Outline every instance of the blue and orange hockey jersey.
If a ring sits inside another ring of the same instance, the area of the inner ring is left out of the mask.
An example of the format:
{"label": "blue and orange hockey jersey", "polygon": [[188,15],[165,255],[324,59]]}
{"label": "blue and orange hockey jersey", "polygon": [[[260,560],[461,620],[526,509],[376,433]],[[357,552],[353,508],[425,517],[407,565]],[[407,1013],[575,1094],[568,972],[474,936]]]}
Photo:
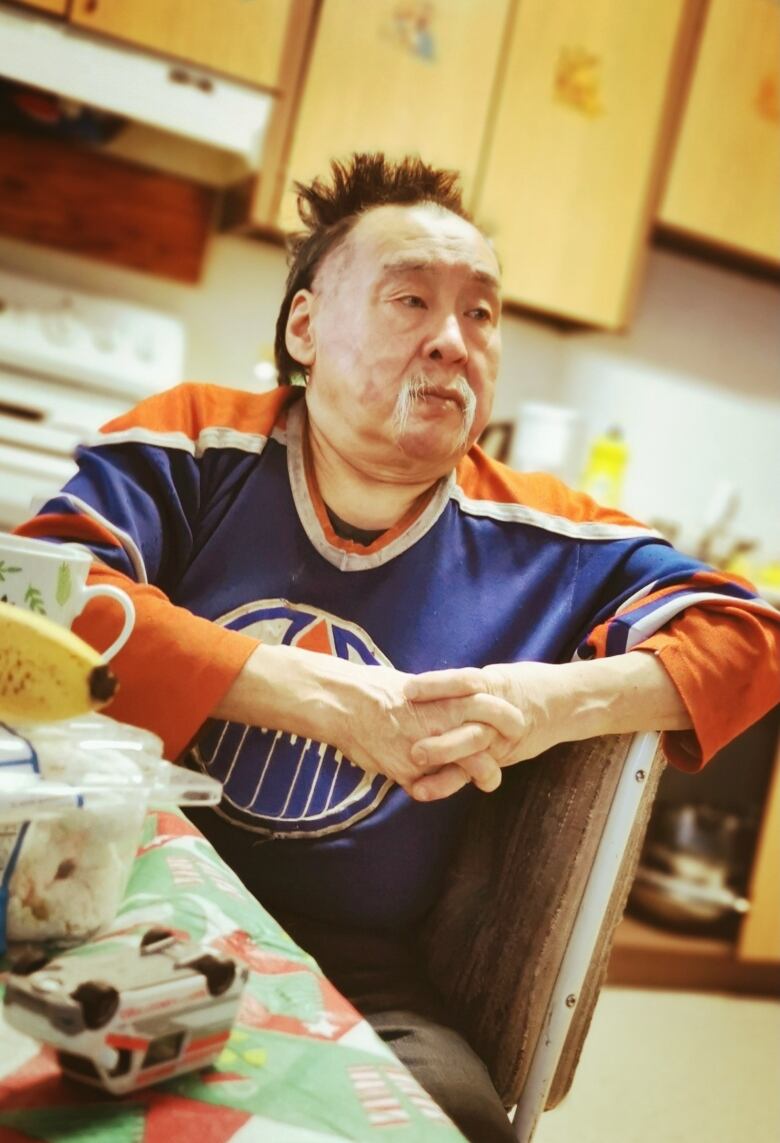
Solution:
{"label": "blue and orange hockey jersey", "polygon": [[[195,763],[224,783],[223,804],[198,822],[247,884],[270,907],[357,924],[396,924],[414,920],[431,904],[473,789],[435,803],[417,803],[382,775],[367,776],[329,745],[271,730],[209,720],[210,713],[234,680],[258,640],[293,645],[368,663],[387,663],[406,672],[524,660],[552,662],[622,653],[638,647],[659,654],[692,717],[694,731],[665,736],[670,760],[693,770],[780,699],[780,615],[757,598],[751,587],[680,554],[654,532],[541,474],[515,474],[474,448],[420,510],[365,547],[336,536],[306,465],[304,395],[299,388],[258,395],[187,384],[152,399],[107,425],[97,440],[79,451],[79,474],[22,529],[26,534],[87,543],[99,559],[92,578],[113,581],[132,593],[138,614],[134,635],[114,662],[122,687],[108,713],[160,733],[172,758],[191,745]],[[76,629],[98,646],[107,644],[117,620],[110,602],[94,601]]]}

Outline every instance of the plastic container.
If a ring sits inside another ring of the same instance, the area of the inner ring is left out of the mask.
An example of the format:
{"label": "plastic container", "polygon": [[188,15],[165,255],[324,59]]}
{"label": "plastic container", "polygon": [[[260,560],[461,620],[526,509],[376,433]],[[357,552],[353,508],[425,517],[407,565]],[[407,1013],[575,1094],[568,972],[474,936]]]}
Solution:
{"label": "plastic container", "polygon": [[219,802],[221,785],[209,777],[177,767],[162,758],[162,743],[156,736],[97,714],[58,723],[0,730],[0,952],[8,941],[51,941],[64,945],[82,943],[112,922],[129,878],[147,808],[157,805],[205,805]]}
{"label": "plastic container", "polygon": [[568,483],[576,479],[581,463],[583,423],[582,417],[576,410],[562,406],[533,402],[520,404],[512,451],[512,466],[520,471],[531,472],[539,471],[551,474]]}

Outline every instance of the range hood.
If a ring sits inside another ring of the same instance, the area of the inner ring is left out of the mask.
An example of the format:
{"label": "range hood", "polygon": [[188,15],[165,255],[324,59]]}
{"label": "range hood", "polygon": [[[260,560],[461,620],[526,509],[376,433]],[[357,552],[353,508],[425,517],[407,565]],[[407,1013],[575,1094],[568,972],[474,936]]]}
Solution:
{"label": "range hood", "polygon": [[161,57],[87,33],[64,22],[3,6],[0,10],[0,76],[53,93],[136,122],[146,124],[240,156],[251,168],[258,169],[274,99],[273,95],[223,77],[200,67]]}

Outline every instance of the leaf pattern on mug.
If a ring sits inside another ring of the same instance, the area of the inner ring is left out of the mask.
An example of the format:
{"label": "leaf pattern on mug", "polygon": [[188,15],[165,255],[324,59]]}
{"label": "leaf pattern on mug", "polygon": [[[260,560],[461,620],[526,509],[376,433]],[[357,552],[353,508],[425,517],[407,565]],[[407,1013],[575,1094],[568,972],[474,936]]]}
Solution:
{"label": "leaf pattern on mug", "polygon": [[31,611],[45,615],[46,612],[40,590],[29,584],[25,593],[24,601]]}
{"label": "leaf pattern on mug", "polygon": [[55,595],[56,601],[59,606],[64,606],[72,594],[72,579],[70,567],[65,561],[59,566]]}
{"label": "leaf pattern on mug", "polygon": [[5,563],[5,561],[0,559],[0,582],[5,582],[8,575],[18,573],[22,570],[20,567],[10,566]]}

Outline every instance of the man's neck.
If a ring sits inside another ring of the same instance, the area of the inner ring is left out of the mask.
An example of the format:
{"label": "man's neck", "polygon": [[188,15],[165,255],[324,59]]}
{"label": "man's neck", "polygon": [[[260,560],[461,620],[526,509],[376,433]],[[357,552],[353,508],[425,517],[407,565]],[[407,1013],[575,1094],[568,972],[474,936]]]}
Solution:
{"label": "man's neck", "polygon": [[325,508],[333,529],[340,538],[352,541],[364,547],[370,546],[381,536],[385,534],[386,529],[361,529],[340,518],[326,503]]}
{"label": "man's neck", "polygon": [[360,529],[381,531],[392,527],[429,493],[437,482],[404,483],[368,474],[339,455],[322,435],[315,430],[309,421],[307,425],[307,458],[321,498],[328,507],[338,518]]}

